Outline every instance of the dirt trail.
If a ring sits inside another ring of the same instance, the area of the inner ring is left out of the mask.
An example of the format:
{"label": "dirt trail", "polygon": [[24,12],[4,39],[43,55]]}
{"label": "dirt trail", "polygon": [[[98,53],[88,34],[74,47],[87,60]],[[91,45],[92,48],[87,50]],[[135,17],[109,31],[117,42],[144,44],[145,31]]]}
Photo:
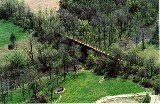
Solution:
{"label": "dirt trail", "polygon": [[57,11],[59,8],[59,1],[61,0],[24,0],[24,2],[32,9],[30,10],[37,11],[41,8],[42,9],[48,8],[49,9],[55,9]]}
{"label": "dirt trail", "polygon": [[[109,103],[115,103],[116,102],[117,104],[117,101],[119,102],[120,101],[121,101],[121,103],[136,103],[134,100],[128,99],[127,98],[132,97],[135,96],[133,97],[138,96],[136,97],[140,96],[144,96],[148,93],[151,97],[151,102],[149,103],[153,104],[151,103],[160,104],[159,96],[157,95],[155,95],[150,92],[141,92],[143,93],[139,93],[131,94],[133,93],[129,94],[125,94],[113,96],[108,96],[104,97],[99,100],[98,100],[95,102],[96,104],[105,103],[109,100],[114,99],[115,99],[115,102],[113,101]],[[118,100],[120,98],[126,98],[125,100],[120,100],[119,101]]]}
{"label": "dirt trail", "polygon": [[159,95],[150,95],[151,97],[151,103],[150,101],[151,104],[155,103],[156,104],[160,104],[160,102]]}

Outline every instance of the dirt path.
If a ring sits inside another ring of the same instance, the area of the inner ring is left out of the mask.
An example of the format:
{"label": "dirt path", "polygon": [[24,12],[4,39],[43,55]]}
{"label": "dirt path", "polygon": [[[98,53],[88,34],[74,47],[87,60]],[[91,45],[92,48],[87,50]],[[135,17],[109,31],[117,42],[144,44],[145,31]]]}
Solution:
{"label": "dirt path", "polygon": [[150,95],[151,97],[151,103],[150,101],[151,104],[155,103],[156,104],[160,104],[160,102],[159,95]]}
{"label": "dirt path", "polygon": [[[159,103],[160,104],[160,102],[158,98],[158,94],[156,97],[156,95],[152,95],[151,92],[142,92],[143,93],[139,93],[133,94],[134,93],[129,94],[125,94],[113,96],[108,96],[104,97],[99,100],[98,100],[95,102],[99,104],[100,103],[105,103],[109,101],[110,103],[118,101],[118,102],[125,103],[136,103],[136,101],[131,99],[127,99],[127,98],[134,97],[144,96],[148,93],[150,94],[151,98],[151,103],[157,103],[158,104]],[[125,100],[123,99],[122,101],[121,98],[125,98]]]}
{"label": "dirt path", "polygon": [[[160,104],[160,100],[159,95],[155,95],[150,92],[141,92],[143,93],[138,93],[132,94],[134,93],[129,94],[125,94],[113,96],[108,96],[104,97],[99,100],[98,100],[95,102],[99,104],[102,103],[109,103],[107,102],[112,103],[118,103],[116,102],[123,103],[139,103],[134,100],[128,98],[133,97],[145,96],[147,93],[151,96],[151,103],[150,101],[151,104],[155,103],[156,104]],[[124,99],[121,99],[122,98]]]}
{"label": "dirt path", "polygon": [[48,8],[49,9],[55,9],[57,11],[59,8],[59,1],[61,0],[24,0],[24,2],[32,9],[30,10],[37,11],[41,8],[42,9]]}

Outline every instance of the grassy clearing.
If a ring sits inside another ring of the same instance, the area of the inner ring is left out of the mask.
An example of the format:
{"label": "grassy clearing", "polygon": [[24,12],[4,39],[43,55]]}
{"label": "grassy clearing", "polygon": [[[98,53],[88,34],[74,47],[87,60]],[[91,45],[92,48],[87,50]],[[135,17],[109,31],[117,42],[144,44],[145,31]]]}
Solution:
{"label": "grassy clearing", "polygon": [[[10,42],[10,36],[13,32],[16,35],[17,41],[16,41],[18,49],[17,47],[17,49],[21,51],[24,51],[27,47],[28,49],[28,41],[27,36],[29,33],[27,31],[20,27],[16,25],[9,21],[1,20],[0,21],[0,67],[3,67],[5,64],[5,54],[7,54],[7,53],[12,51],[10,50],[8,50],[8,45]],[[4,70],[2,69],[0,68],[0,70]]]}
{"label": "grassy clearing", "polygon": [[11,22],[3,20],[0,20],[0,47],[6,44],[10,43],[10,37],[11,33],[14,33],[16,36],[17,40],[21,39],[27,35],[29,33],[27,31],[20,27],[16,25],[15,25]]}
{"label": "grassy clearing", "polygon": [[91,103],[101,98],[102,97],[110,95],[116,95],[123,94],[136,93],[148,91],[150,90],[144,88],[139,85],[128,80],[123,79],[119,78],[112,79],[105,81],[104,81],[101,83],[98,82],[101,80],[102,80],[102,76],[98,76],[93,73],[90,71],[83,71],[79,73],[78,73],[75,77],[71,74],[67,76],[67,80],[61,84],[64,86],[66,90],[61,94],[62,97],[60,101],[57,102],[60,103]]}

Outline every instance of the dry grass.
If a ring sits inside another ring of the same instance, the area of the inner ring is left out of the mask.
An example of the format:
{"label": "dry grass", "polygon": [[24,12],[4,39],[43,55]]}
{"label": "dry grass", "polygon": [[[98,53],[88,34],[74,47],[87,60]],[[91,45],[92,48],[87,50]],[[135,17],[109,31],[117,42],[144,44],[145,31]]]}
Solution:
{"label": "dry grass", "polygon": [[[26,53],[27,54],[28,49],[29,51],[29,43],[28,38],[26,38],[19,40],[17,43],[17,49],[18,51],[22,51]],[[8,48],[8,45],[3,45],[5,46],[0,47],[0,66],[2,67],[6,64],[5,57],[6,54],[12,51],[13,50],[9,50]],[[37,53],[36,46],[37,44],[35,39],[33,42],[33,52],[35,56],[36,57],[37,57]]]}
{"label": "dry grass", "polygon": [[45,9],[46,8],[51,9],[55,9],[56,11],[59,10],[59,1],[61,0],[24,0],[25,3],[30,7],[32,11],[38,11],[40,9]]}

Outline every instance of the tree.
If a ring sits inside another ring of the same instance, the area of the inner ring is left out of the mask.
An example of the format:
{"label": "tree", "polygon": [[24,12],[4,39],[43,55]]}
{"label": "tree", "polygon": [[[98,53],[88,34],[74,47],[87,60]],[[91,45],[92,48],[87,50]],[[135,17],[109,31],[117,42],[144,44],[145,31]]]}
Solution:
{"label": "tree", "polygon": [[143,30],[142,28],[142,35],[141,33],[142,37],[142,50],[146,49],[145,48],[145,44],[144,46],[145,42],[144,44],[145,40],[144,38],[145,32],[144,28]]}
{"label": "tree", "polygon": [[97,62],[98,58],[94,55],[93,51],[89,51],[89,55],[86,61],[87,63],[86,64],[88,68],[91,68],[97,65]]}
{"label": "tree", "polygon": [[156,95],[159,94],[160,94],[160,76],[155,82],[154,90]]}
{"label": "tree", "polygon": [[67,50],[66,45],[61,45],[60,50],[59,48],[58,53],[61,53],[59,54],[60,56],[61,62],[63,66],[63,75],[65,81],[66,78],[66,66],[67,62],[69,59],[69,55]]}
{"label": "tree", "polygon": [[31,63],[34,63],[34,57],[33,46],[33,42],[34,42],[32,37],[30,36],[29,35],[28,41],[29,49],[26,48],[26,50],[31,61]]}
{"label": "tree", "polygon": [[117,14],[118,22],[119,27],[120,25],[120,30],[119,37],[121,40],[123,33],[124,29],[127,19],[126,21],[127,17],[126,19],[127,16],[124,14],[126,14],[124,10],[123,12],[123,9],[120,9]]}
{"label": "tree", "polygon": [[149,56],[149,58],[146,58],[145,62],[145,66],[149,73],[148,73],[150,78],[152,78],[155,73],[156,73],[156,69],[155,65],[156,61],[155,63],[156,58],[153,56]]}
{"label": "tree", "polygon": [[11,52],[6,55],[6,59],[9,65],[9,70],[11,70],[24,69],[26,67],[27,63],[27,58],[25,53],[21,51],[20,51],[15,50]]}
{"label": "tree", "polygon": [[79,18],[78,23],[78,28],[77,26],[78,30],[77,30],[80,35],[80,38],[79,39],[84,41],[82,42],[87,42],[87,38],[88,40],[90,35],[91,35],[91,31],[89,30],[91,30],[91,26],[90,26],[88,21],[86,20],[80,20]]}
{"label": "tree", "polygon": [[16,45],[15,43],[16,39],[16,36],[12,33],[10,37],[10,41],[11,43],[12,44],[8,45],[8,49],[14,49]]}
{"label": "tree", "polygon": [[150,94],[146,94],[145,99],[144,97],[143,103],[150,103],[151,99],[152,98],[148,95]]}
{"label": "tree", "polygon": [[107,58],[105,64],[106,62],[106,70],[108,71],[107,75],[108,73],[108,76],[113,77],[115,77],[119,75],[122,70],[121,70],[123,66],[122,62],[124,55],[124,53],[120,46],[117,44],[113,44],[110,49],[109,54],[109,56]]}

